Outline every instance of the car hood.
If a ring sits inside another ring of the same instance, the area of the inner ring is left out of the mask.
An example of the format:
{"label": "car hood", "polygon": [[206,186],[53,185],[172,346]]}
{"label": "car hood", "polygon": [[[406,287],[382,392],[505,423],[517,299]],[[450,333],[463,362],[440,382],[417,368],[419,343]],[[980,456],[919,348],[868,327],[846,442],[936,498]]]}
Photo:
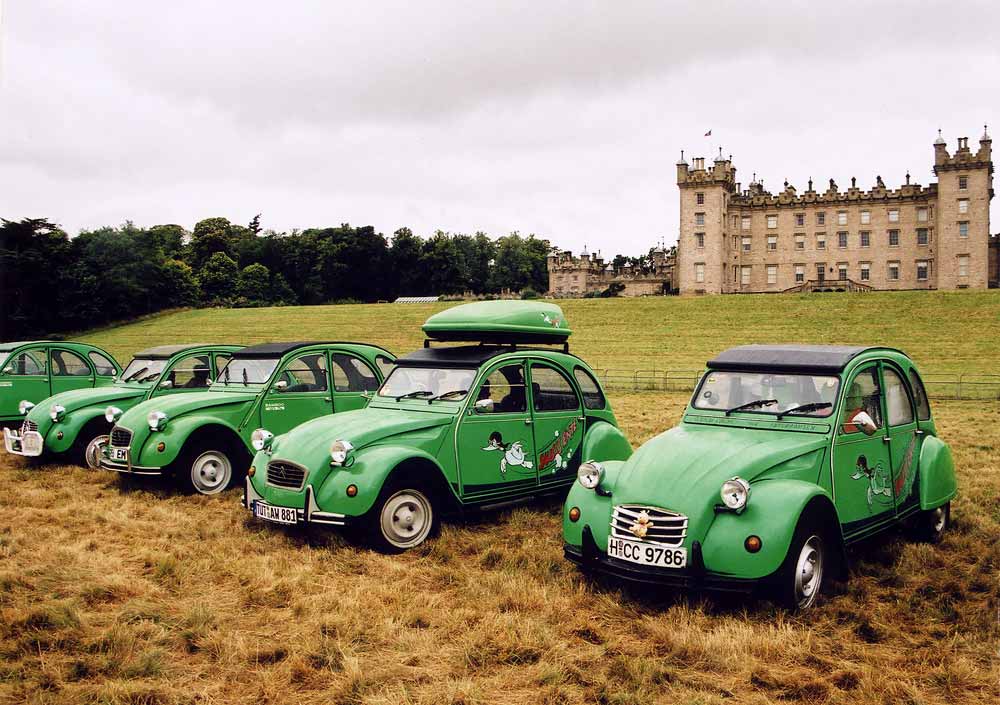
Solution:
{"label": "car hood", "polygon": [[256,392],[207,392],[188,392],[158,397],[148,400],[125,412],[118,423],[123,427],[135,430],[146,424],[147,415],[153,411],[160,411],[172,419],[191,412],[231,405],[252,402],[257,396]]}
{"label": "car hood", "polygon": [[49,411],[50,407],[57,404],[63,406],[68,414],[85,407],[100,406],[103,413],[103,408],[116,402],[143,397],[149,389],[141,387],[115,384],[111,386],[81,389],[63,392],[50,397],[37,405],[28,413],[27,418],[36,423],[50,422]]}
{"label": "car hood", "polygon": [[828,441],[826,434],[814,433],[707,426],[685,423],[657,436],[640,447],[623,465],[616,475],[612,489],[614,504],[648,504],[683,513],[691,517],[714,511],[723,482],[737,475],[752,483],[767,476],[767,472],[779,464],[824,448]]}

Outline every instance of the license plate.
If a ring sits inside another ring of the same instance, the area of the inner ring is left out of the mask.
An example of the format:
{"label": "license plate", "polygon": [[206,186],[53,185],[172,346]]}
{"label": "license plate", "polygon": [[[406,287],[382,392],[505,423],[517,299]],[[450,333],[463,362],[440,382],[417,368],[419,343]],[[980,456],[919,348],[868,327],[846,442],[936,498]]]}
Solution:
{"label": "license plate", "polygon": [[40,435],[35,433],[28,433],[23,436],[21,440],[21,448],[23,453],[30,455],[36,455],[41,453],[43,441]]}
{"label": "license plate", "polygon": [[285,507],[275,506],[256,501],[254,504],[254,517],[272,522],[286,524],[297,524],[297,509]]}
{"label": "license plate", "polygon": [[127,462],[129,449],[127,448],[108,448],[108,456],[111,461],[116,462]]}
{"label": "license plate", "polygon": [[611,537],[608,541],[608,556],[639,564],[665,568],[682,568],[686,566],[687,553],[685,548],[675,548],[659,546],[652,544]]}

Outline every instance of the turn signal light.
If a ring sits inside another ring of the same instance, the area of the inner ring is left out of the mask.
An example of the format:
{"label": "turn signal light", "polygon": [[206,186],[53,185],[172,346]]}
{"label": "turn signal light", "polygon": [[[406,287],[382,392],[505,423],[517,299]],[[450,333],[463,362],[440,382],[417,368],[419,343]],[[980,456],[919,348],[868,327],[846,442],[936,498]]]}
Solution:
{"label": "turn signal light", "polygon": [[581,515],[580,509],[577,507],[572,507],[568,513],[569,519],[573,522],[577,522]]}
{"label": "turn signal light", "polygon": [[351,497],[355,497],[358,492],[358,488],[355,484],[351,484],[346,488],[346,492],[347,496]]}
{"label": "turn signal light", "polygon": [[165,451],[165,447],[166,447],[164,442],[159,442],[157,445],[157,451],[161,453]]}
{"label": "turn signal light", "polygon": [[761,538],[755,535],[751,535],[746,538],[744,545],[746,550],[751,553],[755,553],[761,550],[762,544]]}

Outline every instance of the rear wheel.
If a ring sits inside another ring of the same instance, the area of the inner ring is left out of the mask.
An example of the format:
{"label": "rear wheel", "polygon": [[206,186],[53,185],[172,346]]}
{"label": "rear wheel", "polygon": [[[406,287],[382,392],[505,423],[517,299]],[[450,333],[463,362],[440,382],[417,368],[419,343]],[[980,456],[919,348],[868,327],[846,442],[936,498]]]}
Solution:
{"label": "rear wheel", "polygon": [[822,587],[827,567],[830,561],[832,546],[815,522],[803,517],[797,527],[784,562],[777,575],[778,583],[777,587],[780,600],[788,609],[799,610],[808,609],[815,604]]}
{"label": "rear wheel", "polygon": [[431,493],[423,486],[400,481],[384,487],[372,509],[366,514],[365,521],[369,541],[377,550],[387,553],[399,553],[417,547],[426,540],[434,528],[437,518]]}
{"label": "rear wheel", "polygon": [[231,453],[225,449],[215,449],[203,447],[187,453],[177,467],[177,479],[183,488],[189,492],[210,495],[221,493],[231,485],[233,478],[233,465]]}
{"label": "rear wheel", "polygon": [[939,543],[950,523],[950,502],[931,510],[921,511],[916,518],[916,527],[919,539],[929,543]]}

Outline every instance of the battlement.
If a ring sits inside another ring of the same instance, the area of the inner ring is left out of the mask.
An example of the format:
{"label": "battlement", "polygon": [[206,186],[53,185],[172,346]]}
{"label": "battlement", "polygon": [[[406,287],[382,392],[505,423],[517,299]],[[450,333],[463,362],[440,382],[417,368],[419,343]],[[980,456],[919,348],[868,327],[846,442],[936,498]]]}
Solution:
{"label": "battlement", "polygon": [[736,169],[732,164],[731,157],[723,158],[720,148],[720,152],[710,167],[706,168],[704,157],[693,158],[693,164],[689,166],[684,157],[683,151],[677,165],[677,184],[682,188],[709,185],[722,185],[730,194],[739,189],[736,180]]}
{"label": "battlement", "polygon": [[968,137],[958,137],[958,147],[954,155],[949,154],[946,142],[941,135],[940,130],[938,139],[934,142],[935,156],[934,174],[938,176],[941,172],[981,168],[988,168],[992,174],[991,139],[984,124],[984,132],[979,142],[979,148],[974,154],[968,146]]}
{"label": "battlement", "polygon": [[783,190],[776,194],[766,191],[760,183],[752,183],[749,188],[733,196],[730,203],[736,207],[765,208],[800,207],[808,205],[829,205],[834,206],[857,203],[880,203],[926,201],[937,196],[937,183],[928,186],[912,183],[907,173],[905,183],[896,189],[888,189],[879,175],[873,188],[866,191],[857,187],[855,177],[851,181],[851,186],[842,192],[834,180],[830,178],[828,188],[822,192],[814,191],[812,178],[808,183],[808,189],[799,195],[794,186],[785,181]]}
{"label": "battlement", "polygon": [[547,259],[548,270],[571,270],[597,272],[605,271],[606,266],[600,252],[595,255],[590,255],[585,248],[579,257],[574,256],[572,252],[568,250],[550,252]]}

